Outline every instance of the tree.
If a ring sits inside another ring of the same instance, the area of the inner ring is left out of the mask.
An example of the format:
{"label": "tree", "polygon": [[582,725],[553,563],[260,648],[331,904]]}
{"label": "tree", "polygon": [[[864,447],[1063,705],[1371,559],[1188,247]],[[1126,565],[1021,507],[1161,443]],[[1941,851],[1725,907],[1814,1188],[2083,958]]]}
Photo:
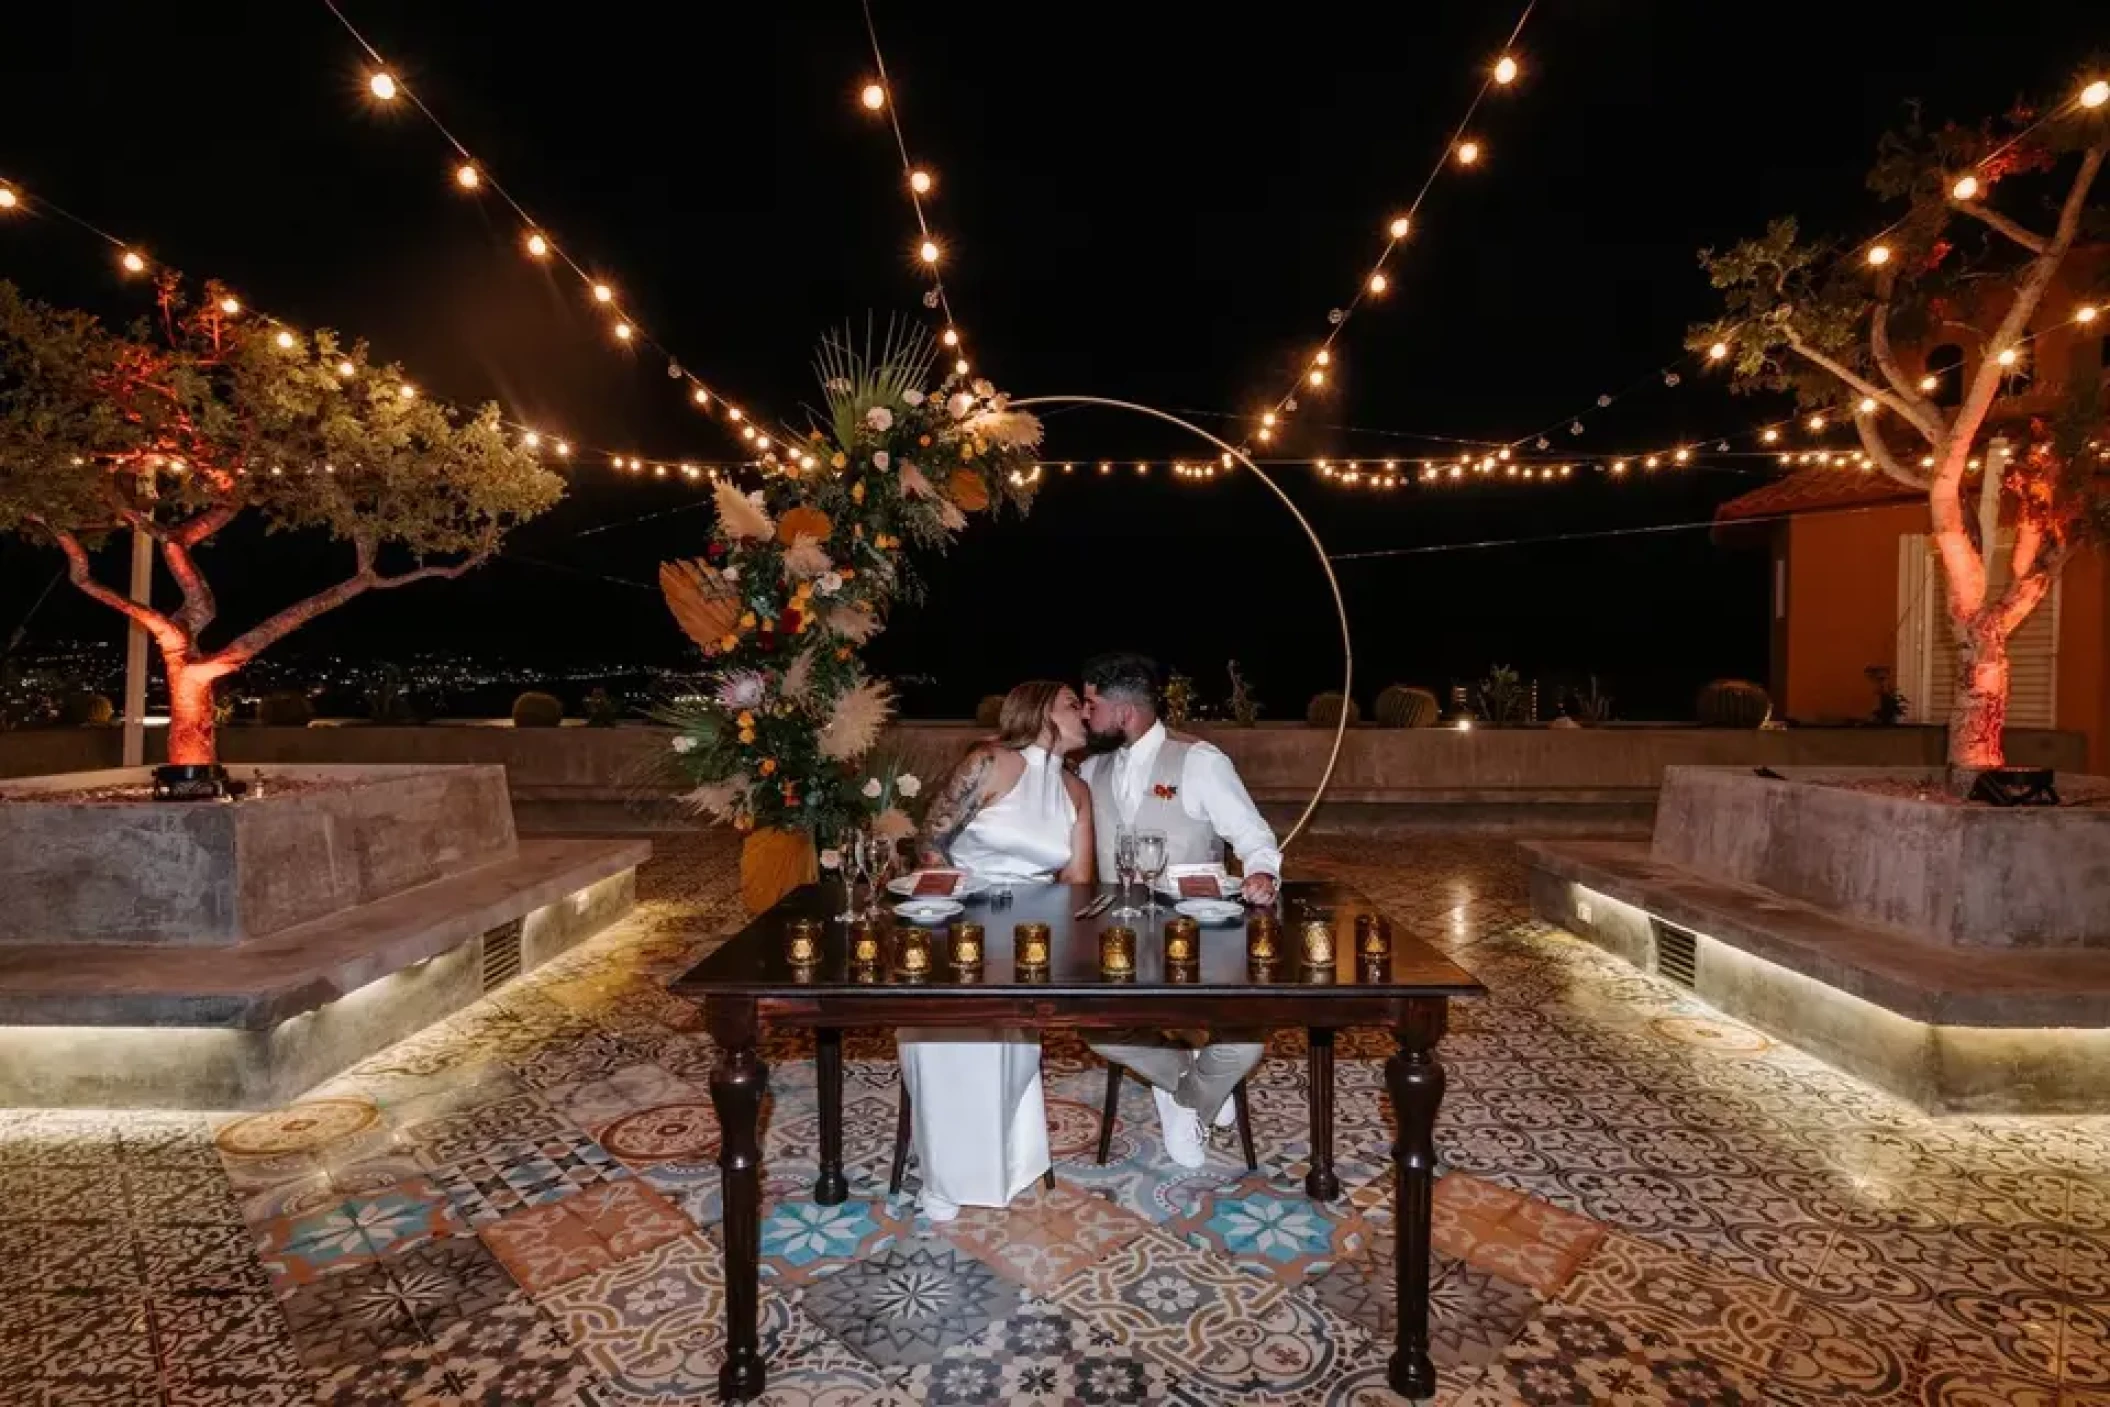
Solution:
{"label": "tree", "polygon": [[[145,628],[161,652],[171,697],[170,761],[201,765],[215,760],[213,694],[216,683],[310,620],[367,593],[462,574],[490,557],[510,527],[548,508],[562,493],[561,481],[502,429],[495,406],[466,419],[420,394],[396,365],[373,366],[363,344],[345,347],[327,330],[304,336],[249,313],[216,284],[191,303],[171,276],[157,286],[157,316],[118,335],[85,313],[48,307],[0,281],[0,529],[52,542],[64,553],[74,587]],[[218,611],[199,551],[245,512],[255,512],[272,531],[318,531],[352,546],[352,574],[212,649],[203,640]],[[135,602],[94,578],[92,552],[107,534],[127,528],[151,537],[182,597],[173,611]]]}
{"label": "tree", "polygon": [[[1774,220],[1762,237],[1700,259],[1726,304],[1722,320],[1692,329],[1688,346],[1731,368],[1736,390],[1793,391],[1805,410],[1850,420],[1877,470],[1926,495],[1960,664],[1949,724],[1948,763],[1960,772],[2000,766],[2009,687],[2008,639],[2045,597],[2069,553],[2105,527],[2100,376],[2092,371],[2069,377],[2058,414],[2032,421],[2025,450],[1999,466],[1977,441],[1990,416],[2027,368],[2041,308],[2053,323],[2093,319],[2093,307],[2043,309],[2048,292],[2075,279],[2074,256],[2106,223],[2096,184],[2110,150],[2110,110],[2097,83],[2077,98],[1966,128],[1922,129],[1917,120],[1884,139],[1867,184],[1903,212],[1874,241],[1845,245],[1805,241],[1793,218]],[[1909,365],[1899,349],[1951,341],[1965,344],[1960,387],[1943,387],[1939,369]],[[2014,528],[2006,586],[1994,594],[1987,567],[2003,520]],[[1966,512],[1964,480],[1975,459],[1984,464],[1978,513]],[[2040,213],[2013,217],[1993,207],[1994,187],[2006,183],[2010,205],[2037,204]]]}

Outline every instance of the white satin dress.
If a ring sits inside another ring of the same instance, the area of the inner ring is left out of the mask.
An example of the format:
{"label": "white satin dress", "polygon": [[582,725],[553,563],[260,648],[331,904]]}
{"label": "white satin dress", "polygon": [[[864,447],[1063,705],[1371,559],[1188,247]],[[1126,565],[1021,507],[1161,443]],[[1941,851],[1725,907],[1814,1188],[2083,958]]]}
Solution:
{"label": "white satin dress", "polygon": [[[912,1101],[913,1137],[926,1197],[965,1206],[1003,1207],[1051,1167],[1038,1037],[1018,1029],[904,1028],[897,1033],[902,1074]],[[1026,768],[1014,788],[977,814],[951,847],[952,863],[983,879],[1006,878],[1014,885],[1052,882],[1069,861],[1077,810],[1064,785],[1062,764],[1045,749],[1034,745],[1020,751]]]}

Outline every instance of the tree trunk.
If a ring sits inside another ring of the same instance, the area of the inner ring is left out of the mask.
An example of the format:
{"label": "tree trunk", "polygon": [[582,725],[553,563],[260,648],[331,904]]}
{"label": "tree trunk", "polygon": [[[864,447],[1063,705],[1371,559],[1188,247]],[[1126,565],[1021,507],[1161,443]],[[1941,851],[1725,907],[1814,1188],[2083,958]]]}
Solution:
{"label": "tree trunk", "polygon": [[175,661],[164,658],[169,687],[171,719],[168,742],[168,759],[171,764],[205,765],[216,762],[216,731],[214,685],[220,672],[201,664]]}
{"label": "tree trunk", "polygon": [[2007,638],[1997,607],[1975,612],[1959,642],[1958,677],[1949,720],[1948,763],[1952,771],[1971,773],[2004,765],[2003,734],[2009,703],[2010,677]]}

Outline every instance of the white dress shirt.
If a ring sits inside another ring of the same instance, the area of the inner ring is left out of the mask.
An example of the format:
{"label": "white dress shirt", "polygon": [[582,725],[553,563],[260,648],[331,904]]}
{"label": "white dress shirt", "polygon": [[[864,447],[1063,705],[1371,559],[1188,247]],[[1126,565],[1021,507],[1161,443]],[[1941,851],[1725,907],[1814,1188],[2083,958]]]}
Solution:
{"label": "white dress shirt", "polygon": [[[1247,875],[1264,874],[1280,879],[1282,856],[1271,827],[1260,814],[1227,755],[1212,744],[1197,739],[1187,752],[1179,785],[1179,804],[1190,819],[1207,821],[1232,848]],[[1160,748],[1166,740],[1166,727],[1158,720],[1144,735],[1113,753],[1088,758],[1080,770],[1088,784],[1098,768],[1111,766],[1114,792],[1124,819],[1133,820]]]}

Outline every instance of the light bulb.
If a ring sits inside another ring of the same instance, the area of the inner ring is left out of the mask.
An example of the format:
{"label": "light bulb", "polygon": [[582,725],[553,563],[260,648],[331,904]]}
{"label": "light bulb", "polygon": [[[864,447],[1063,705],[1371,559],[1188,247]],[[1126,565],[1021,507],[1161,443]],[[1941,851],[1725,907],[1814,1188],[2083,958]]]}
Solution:
{"label": "light bulb", "polygon": [[340,377],[348,379],[355,375],[356,371],[355,363],[347,359],[339,362],[337,370]]}
{"label": "light bulb", "polygon": [[886,93],[884,87],[875,81],[864,85],[861,94],[861,102],[866,109],[875,112],[882,109],[886,102]]}
{"label": "light bulb", "polygon": [[1767,428],[1761,436],[1762,442],[1769,444],[1777,443],[1779,439],[1779,432],[1777,429]]}
{"label": "light bulb", "polygon": [[1457,160],[1464,165],[1471,165],[1477,162],[1481,154],[1481,148],[1478,142],[1469,140],[1460,143],[1456,149]]}
{"label": "light bulb", "polygon": [[411,383],[404,383],[399,389],[398,394],[400,399],[407,401],[414,399],[417,395],[417,389]]}
{"label": "light bulb", "polygon": [[1980,184],[1976,175],[1966,174],[1956,180],[1951,191],[1953,198],[1960,201],[1972,200],[1979,194]]}
{"label": "light bulb", "polygon": [[621,341],[629,341],[634,333],[631,326],[626,322],[618,322],[613,329],[615,337]]}
{"label": "light bulb", "polygon": [[926,265],[935,265],[940,259],[940,248],[934,241],[924,240],[918,249],[919,257]]}
{"label": "light bulb", "polygon": [[147,266],[143,257],[135,251],[125,251],[121,258],[122,267],[129,273],[137,274],[145,271]]}
{"label": "light bulb", "polygon": [[559,458],[568,458],[571,453],[571,446],[568,441],[560,439],[555,442],[554,448]]}
{"label": "light bulb", "polygon": [[604,304],[612,303],[614,297],[614,293],[611,287],[604,283],[595,283],[592,288],[592,294],[596,302]]}
{"label": "light bulb", "polygon": [[2076,309],[2074,316],[2075,321],[2084,325],[2094,322],[2098,315],[2098,309],[2091,305],[2084,305]]}
{"label": "light bulb", "polygon": [[1716,341],[1709,349],[1709,354],[1710,359],[1718,361],[1726,359],[1729,355],[1730,349],[1727,343],[1722,341]]}
{"label": "light bulb", "polygon": [[1674,452],[1673,458],[1675,462],[1682,464],[1688,462],[1691,457],[1691,452],[1687,449],[1681,448]]}
{"label": "light bulb", "polygon": [[1262,414],[1261,420],[1264,427],[1273,427],[1277,422],[1277,416],[1273,411]]}
{"label": "light bulb", "polygon": [[533,257],[540,259],[548,256],[550,252],[550,245],[544,236],[539,233],[532,233],[527,237],[526,244],[527,252]]}
{"label": "light bulb", "polygon": [[1644,460],[1644,468],[1651,469],[1658,467],[1660,461],[1658,457],[1651,455]]}
{"label": "light bulb", "polygon": [[1112,465],[1107,462],[1101,462],[1098,467],[1101,475],[1109,475],[1112,471]]}
{"label": "light bulb", "polygon": [[1998,364],[2004,367],[2010,367],[2016,364],[2018,357],[2018,353],[2013,347],[2002,349],[1996,357]]}
{"label": "light bulb", "polygon": [[756,440],[757,447],[767,449],[771,443],[770,439],[765,435],[757,435]]}
{"label": "light bulb", "polygon": [[913,170],[910,176],[910,184],[913,191],[918,194],[927,194],[932,188],[932,178],[927,171],[919,170]]}
{"label": "light bulb", "polygon": [[455,176],[457,184],[464,190],[475,190],[481,186],[481,175],[473,164],[465,163],[458,167]]}
{"label": "light bulb", "polygon": [[727,407],[727,415],[730,420],[736,423],[740,422],[743,418],[743,413],[738,407]]}
{"label": "light bulb", "polygon": [[949,348],[958,347],[960,340],[960,335],[956,328],[948,327],[944,332],[941,339],[944,345]]}
{"label": "light bulb", "polygon": [[1410,229],[1410,219],[1406,216],[1399,216],[1392,220],[1389,227],[1390,236],[1394,241],[1406,239]]}
{"label": "light bulb", "polygon": [[752,425],[745,426],[742,430],[743,438],[749,441],[753,441],[757,434]]}
{"label": "light bulb", "polygon": [[384,70],[371,75],[368,82],[368,88],[374,98],[384,101],[393,100],[398,94],[398,85],[392,75]]}
{"label": "light bulb", "polygon": [[0,209],[14,209],[18,204],[19,198],[13,188],[0,184]]}
{"label": "light bulb", "polygon": [[693,392],[693,402],[699,406],[707,406],[710,398],[707,390],[699,386]]}
{"label": "light bulb", "polygon": [[1504,55],[1496,64],[1493,73],[1494,81],[1499,85],[1508,85],[1518,76],[1518,66],[1514,58]]}
{"label": "light bulb", "polygon": [[1314,360],[1318,366],[1325,366],[1330,365],[1330,352],[1322,347],[1317,353]]}
{"label": "light bulb", "polygon": [[1939,379],[1936,375],[1929,373],[1921,378],[1918,384],[1919,388],[1922,392],[1932,392],[1939,387]]}
{"label": "light bulb", "polygon": [[219,303],[219,309],[224,315],[233,316],[240,312],[240,303],[232,296],[222,297]]}
{"label": "light bulb", "polygon": [[1878,403],[1874,397],[1864,397],[1859,403],[1858,408],[1860,413],[1864,415],[1872,414],[1878,409]]}
{"label": "light bulb", "polygon": [[1273,433],[1271,429],[1264,427],[1257,432],[1257,438],[1263,443],[1271,442]]}
{"label": "light bulb", "polygon": [[1615,474],[1625,474],[1627,467],[1627,462],[1623,460],[1616,460],[1611,466],[1611,472]]}
{"label": "light bulb", "polygon": [[2094,109],[2103,107],[2106,103],[2110,103],[2110,81],[2100,79],[2090,83],[2083,88],[2079,96],[2080,103],[2084,108]]}
{"label": "light bulb", "polygon": [[523,444],[529,449],[540,448],[540,435],[533,431],[527,431],[523,436]]}
{"label": "light bulb", "polygon": [[1891,250],[1887,245],[1876,244],[1867,251],[1867,262],[1872,266],[1880,267],[1888,263],[1891,257]]}
{"label": "light bulb", "polygon": [[954,365],[954,369],[956,374],[963,377],[967,375],[970,369],[968,361],[964,358],[959,358]]}
{"label": "light bulb", "polygon": [[1315,367],[1309,372],[1308,381],[1314,387],[1324,386],[1326,380],[1325,373],[1322,369]]}
{"label": "light bulb", "polygon": [[1383,294],[1388,286],[1388,279],[1381,271],[1372,274],[1369,280],[1369,291],[1373,294]]}
{"label": "light bulb", "polygon": [[275,340],[278,347],[285,350],[290,350],[296,345],[296,341],[292,334],[288,331],[281,330],[276,336]]}
{"label": "light bulb", "polygon": [[1811,432],[1821,432],[1825,427],[1825,418],[1820,414],[1810,416],[1808,423],[1808,427]]}

